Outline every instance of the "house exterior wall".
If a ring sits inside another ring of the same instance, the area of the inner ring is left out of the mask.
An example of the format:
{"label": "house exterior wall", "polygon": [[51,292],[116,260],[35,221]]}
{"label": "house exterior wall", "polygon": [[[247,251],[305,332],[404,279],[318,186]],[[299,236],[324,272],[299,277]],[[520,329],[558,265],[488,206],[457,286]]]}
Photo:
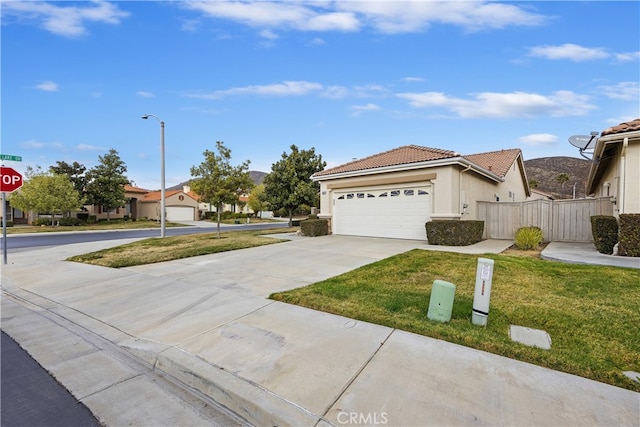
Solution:
{"label": "house exterior wall", "polygon": [[331,219],[333,215],[333,196],[335,191],[346,188],[372,186],[378,186],[412,182],[419,182],[432,185],[432,211],[429,216],[433,219],[461,219],[468,220],[477,219],[476,201],[496,201],[495,194],[502,200],[524,201],[527,196],[521,173],[516,161],[505,177],[505,182],[498,183],[480,175],[459,165],[454,166],[450,165],[433,167],[427,169],[411,170],[380,174],[362,175],[354,177],[331,179],[320,181],[320,217]]}
{"label": "house exterior wall", "polygon": [[[596,150],[599,156],[607,144],[618,144],[613,155],[613,159],[599,177],[597,181],[591,182],[592,194],[596,197],[614,197],[614,215],[617,216],[622,213],[640,213],[640,168],[640,135],[635,131],[631,137],[627,137],[623,134],[606,136],[599,141]],[[592,168],[592,174],[594,168],[598,167],[597,162]]]}

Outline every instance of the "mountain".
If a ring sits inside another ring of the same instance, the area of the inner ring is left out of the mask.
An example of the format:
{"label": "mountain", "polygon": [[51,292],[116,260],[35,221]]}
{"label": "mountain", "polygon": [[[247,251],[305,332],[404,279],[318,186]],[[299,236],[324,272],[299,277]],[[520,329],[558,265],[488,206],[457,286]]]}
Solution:
{"label": "mountain", "polygon": [[[573,189],[575,183],[575,198],[584,198],[586,195],[586,186],[591,162],[585,159],[558,156],[533,159],[524,161],[527,177],[530,183],[535,180],[539,183],[535,189],[552,195],[558,199],[565,199],[573,197]],[[568,181],[564,182],[564,185],[558,181],[558,176],[565,172],[569,177]]]}
{"label": "mountain", "polygon": [[[250,176],[253,182],[257,185],[262,183],[267,174],[267,173],[259,171],[249,171]],[[170,191],[175,190],[182,190],[185,185],[188,185],[188,181],[186,182],[180,183],[171,187],[168,187],[166,190]]]}

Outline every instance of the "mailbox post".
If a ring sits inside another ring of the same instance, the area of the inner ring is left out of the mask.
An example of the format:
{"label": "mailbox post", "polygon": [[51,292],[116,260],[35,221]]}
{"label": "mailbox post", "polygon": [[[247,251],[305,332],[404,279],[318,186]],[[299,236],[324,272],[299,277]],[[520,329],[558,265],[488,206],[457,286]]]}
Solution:
{"label": "mailbox post", "polygon": [[490,298],[494,261],[490,259],[482,258],[478,258],[474,297],[472,315],[472,323],[475,325],[486,326],[489,312]]}

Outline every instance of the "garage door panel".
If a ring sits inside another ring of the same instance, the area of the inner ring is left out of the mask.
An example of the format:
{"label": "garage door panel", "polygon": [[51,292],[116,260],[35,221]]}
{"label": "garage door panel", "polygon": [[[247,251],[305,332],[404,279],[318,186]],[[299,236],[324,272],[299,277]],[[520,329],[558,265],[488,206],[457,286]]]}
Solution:
{"label": "garage door panel", "polygon": [[195,212],[193,207],[178,207],[172,206],[174,207],[166,207],[166,219],[169,221],[193,221],[195,217],[194,214]]}
{"label": "garage door panel", "polygon": [[424,225],[429,219],[431,205],[430,186],[417,187],[405,186],[387,190],[353,189],[344,190],[336,194],[334,200],[334,234],[340,234],[425,240],[426,236]]}

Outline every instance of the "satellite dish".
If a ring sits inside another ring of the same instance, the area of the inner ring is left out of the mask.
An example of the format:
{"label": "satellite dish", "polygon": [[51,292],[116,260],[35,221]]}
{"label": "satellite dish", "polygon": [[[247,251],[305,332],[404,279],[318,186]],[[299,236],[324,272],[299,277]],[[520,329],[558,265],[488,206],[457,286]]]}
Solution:
{"label": "satellite dish", "polygon": [[596,135],[575,135],[568,138],[568,141],[574,146],[582,150],[580,151],[594,148],[597,137]]}

